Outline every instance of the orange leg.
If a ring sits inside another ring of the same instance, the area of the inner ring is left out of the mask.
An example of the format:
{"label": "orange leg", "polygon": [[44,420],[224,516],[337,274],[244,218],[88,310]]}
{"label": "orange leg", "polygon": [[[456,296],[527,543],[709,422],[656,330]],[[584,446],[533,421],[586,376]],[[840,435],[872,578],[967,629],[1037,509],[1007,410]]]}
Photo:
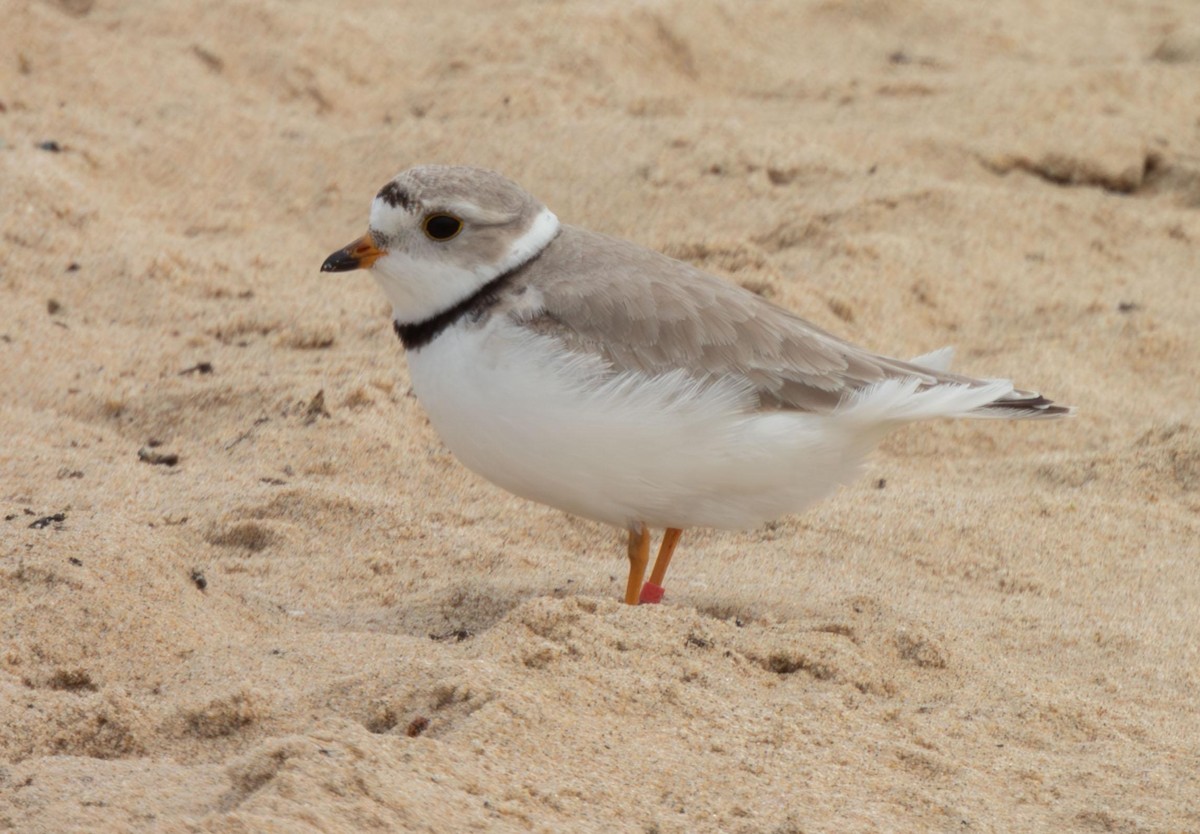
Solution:
{"label": "orange leg", "polygon": [[639,601],[643,603],[657,603],[661,600],[663,593],[662,585],[672,556],[682,534],[682,530],[677,528],[668,528],[665,532],[649,581],[640,593]]}
{"label": "orange leg", "polygon": [[633,605],[638,604],[640,591],[649,558],[649,551],[650,539],[648,531],[644,524],[640,524],[638,530],[629,530],[628,549],[628,554],[630,566],[625,597],[626,604]]}

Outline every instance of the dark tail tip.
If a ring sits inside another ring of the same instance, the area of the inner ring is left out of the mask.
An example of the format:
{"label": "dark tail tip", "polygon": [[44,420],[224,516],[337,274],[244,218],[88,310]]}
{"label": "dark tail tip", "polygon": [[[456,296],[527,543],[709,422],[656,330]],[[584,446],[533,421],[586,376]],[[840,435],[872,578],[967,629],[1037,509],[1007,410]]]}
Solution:
{"label": "dark tail tip", "polygon": [[1017,396],[996,401],[984,407],[985,411],[1003,412],[1004,416],[1017,419],[1047,419],[1071,416],[1075,413],[1076,409],[1072,406],[1058,404],[1040,394],[1017,392]]}

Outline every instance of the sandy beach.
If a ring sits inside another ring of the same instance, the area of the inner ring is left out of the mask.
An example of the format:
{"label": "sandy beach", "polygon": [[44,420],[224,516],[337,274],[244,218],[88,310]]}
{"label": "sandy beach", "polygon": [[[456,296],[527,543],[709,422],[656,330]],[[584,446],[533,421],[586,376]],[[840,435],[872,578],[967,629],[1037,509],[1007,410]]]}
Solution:
{"label": "sandy beach", "polygon": [[[0,832],[593,832],[787,834],[826,832],[1200,832],[1200,20],[1195,2],[774,0],[759,2],[399,3],[0,0],[0,601]],[[918,424],[889,437],[854,484],[811,510],[745,534],[689,530],[672,564],[664,605],[624,607],[624,533],[510,496],[464,469],[441,443],[413,394],[385,298],[368,274],[321,275],[322,259],[365,231],[371,195],[399,170],[432,161],[501,170],[571,223],[648,245],[738,283],[861,345],[902,357],[954,344],[962,373],[1007,379],[1080,409],[1071,421]]]}

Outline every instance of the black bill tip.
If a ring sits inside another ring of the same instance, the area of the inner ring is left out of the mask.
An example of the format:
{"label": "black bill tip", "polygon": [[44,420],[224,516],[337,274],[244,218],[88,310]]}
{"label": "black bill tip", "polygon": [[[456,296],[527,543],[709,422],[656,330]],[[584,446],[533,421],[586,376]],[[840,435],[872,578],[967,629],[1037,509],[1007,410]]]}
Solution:
{"label": "black bill tip", "polygon": [[373,236],[369,232],[331,255],[323,262],[321,272],[345,272],[354,270],[371,268],[375,261],[385,254],[377,245]]}
{"label": "black bill tip", "polygon": [[361,259],[351,251],[351,246],[337,251],[328,256],[321,266],[321,272],[344,272],[356,270],[361,267]]}

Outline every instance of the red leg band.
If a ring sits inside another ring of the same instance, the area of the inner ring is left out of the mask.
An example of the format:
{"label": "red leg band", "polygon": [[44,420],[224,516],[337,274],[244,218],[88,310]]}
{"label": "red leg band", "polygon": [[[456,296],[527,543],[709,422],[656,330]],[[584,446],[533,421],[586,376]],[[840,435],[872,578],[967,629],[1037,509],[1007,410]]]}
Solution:
{"label": "red leg band", "polygon": [[665,588],[651,582],[646,582],[641,590],[639,598],[639,604],[657,604],[661,602],[665,593]]}

